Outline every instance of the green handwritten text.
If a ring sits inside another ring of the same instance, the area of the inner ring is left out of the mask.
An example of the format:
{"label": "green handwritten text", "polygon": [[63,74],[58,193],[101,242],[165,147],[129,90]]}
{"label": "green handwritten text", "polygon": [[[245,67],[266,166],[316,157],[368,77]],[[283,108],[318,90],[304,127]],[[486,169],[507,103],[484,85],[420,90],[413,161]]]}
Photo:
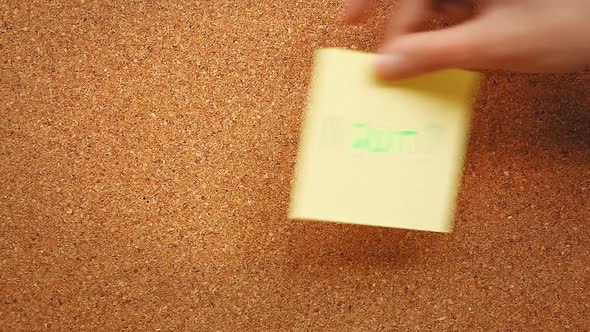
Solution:
{"label": "green handwritten text", "polygon": [[426,152],[432,148],[432,137],[428,137],[422,132],[416,130],[402,129],[396,129],[376,127],[363,122],[357,122],[352,125],[353,129],[352,148],[356,150],[360,150],[377,153],[409,153],[409,154]]}
{"label": "green handwritten text", "polygon": [[320,136],[321,143],[324,147],[332,149],[343,149],[367,153],[382,153],[406,155],[421,155],[435,153],[441,145],[441,133],[440,128],[434,126],[414,127],[379,126],[363,121],[349,122],[346,118],[331,117],[324,120],[322,124]]}

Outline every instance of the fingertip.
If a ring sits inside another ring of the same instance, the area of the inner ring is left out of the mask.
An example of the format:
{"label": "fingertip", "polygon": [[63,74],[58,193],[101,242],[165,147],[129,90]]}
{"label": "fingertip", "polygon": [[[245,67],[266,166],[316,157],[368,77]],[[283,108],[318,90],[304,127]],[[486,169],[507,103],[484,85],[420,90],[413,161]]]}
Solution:
{"label": "fingertip", "polygon": [[408,78],[412,73],[414,64],[412,62],[412,58],[407,55],[409,54],[402,49],[398,42],[399,38],[395,40],[391,40],[379,49],[374,59],[374,66],[375,72],[378,78],[384,80],[394,80]]}
{"label": "fingertip", "polygon": [[353,24],[358,23],[365,19],[370,6],[372,1],[370,0],[347,0],[345,5],[344,22],[346,23]]}
{"label": "fingertip", "polygon": [[403,66],[404,59],[400,54],[390,53],[381,53],[376,55],[374,62],[374,67],[376,71],[377,76],[381,79],[389,80],[390,79],[394,79],[398,77],[400,70]]}
{"label": "fingertip", "polygon": [[429,72],[426,68],[414,65],[410,63],[402,63],[397,59],[393,61],[387,60],[386,59],[385,63],[380,63],[376,64],[375,69],[376,76],[381,80],[387,81],[408,79]]}
{"label": "fingertip", "polygon": [[374,62],[374,67],[377,77],[382,80],[396,80],[407,79],[438,69],[436,62],[426,61],[420,60],[420,57],[412,56],[410,52],[404,52],[402,48],[390,45],[376,55]]}
{"label": "fingertip", "polygon": [[388,43],[382,48],[376,66],[378,76],[389,79],[398,78],[407,78],[438,70],[450,68],[463,68],[469,66],[489,66],[495,61],[485,52],[486,41],[481,38],[487,27],[484,23],[478,22],[470,24],[466,23],[446,29],[414,33],[398,36],[395,40]]}

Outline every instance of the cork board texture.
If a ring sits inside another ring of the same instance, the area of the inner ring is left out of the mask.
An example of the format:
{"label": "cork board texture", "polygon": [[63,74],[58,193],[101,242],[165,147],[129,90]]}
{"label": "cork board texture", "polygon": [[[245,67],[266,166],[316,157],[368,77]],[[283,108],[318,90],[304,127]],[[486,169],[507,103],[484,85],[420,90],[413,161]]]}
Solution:
{"label": "cork board texture", "polygon": [[357,226],[286,220],[289,193],[314,50],[318,47],[345,47],[368,51],[377,47],[387,11],[398,7],[394,1],[365,25],[351,28],[340,23],[341,5],[338,0],[282,1],[260,0],[94,1],[7,1],[0,2],[0,257],[0,330],[5,331],[442,331],[589,331],[590,325],[590,75],[580,74],[543,76],[488,72],[476,103],[454,234],[438,234]]}

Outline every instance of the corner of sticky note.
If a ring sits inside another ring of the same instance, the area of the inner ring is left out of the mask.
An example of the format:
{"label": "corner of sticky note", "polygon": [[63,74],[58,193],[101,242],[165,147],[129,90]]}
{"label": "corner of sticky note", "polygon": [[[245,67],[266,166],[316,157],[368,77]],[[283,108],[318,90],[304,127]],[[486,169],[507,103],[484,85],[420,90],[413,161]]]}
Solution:
{"label": "corner of sticky note", "polygon": [[316,53],[310,92],[302,130],[289,209],[289,218],[444,232],[452,231],[456,200],[468,136],[471,103],[479,80],[477,73],[460,70],[445,70],[405,80],[386,82],[376,78],[373,68],[373,54],[339,49],[322,49]]}

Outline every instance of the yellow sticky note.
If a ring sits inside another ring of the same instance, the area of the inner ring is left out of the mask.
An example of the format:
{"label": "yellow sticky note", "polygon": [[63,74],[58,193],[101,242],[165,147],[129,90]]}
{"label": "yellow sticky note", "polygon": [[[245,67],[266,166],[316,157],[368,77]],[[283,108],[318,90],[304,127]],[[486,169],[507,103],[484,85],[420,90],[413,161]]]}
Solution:
{"label": "yellow sticky note", "polygon": [[378,80],[374,73],[373,60],[374,54],[338,49],[317,50],[309,100],[302,133],[290,204],[289,217],[295,219],[326,221],[440,232],[448,232],[452,230],[456,201],[468,135],[472,100],[480,78],[479,74],[461,70],[445,70],[402,81],[386,82]]}

